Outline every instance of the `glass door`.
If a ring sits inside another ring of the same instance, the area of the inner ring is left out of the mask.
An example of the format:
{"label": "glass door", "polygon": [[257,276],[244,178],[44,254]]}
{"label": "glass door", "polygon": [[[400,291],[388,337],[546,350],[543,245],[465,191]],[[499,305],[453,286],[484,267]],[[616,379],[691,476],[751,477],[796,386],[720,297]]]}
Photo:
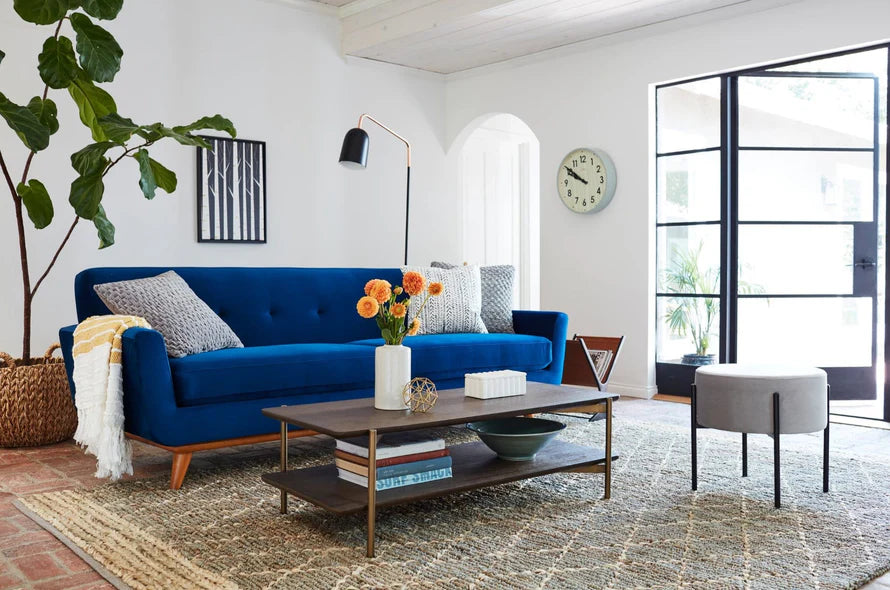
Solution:
{"label": "glass door", "polygon": [[[880,93],[878,76],[872,73],[799,71],[790,68],[730,77],[737,128],[732,152],[735,160],[733,189],[737,223],[730,229],[734,260],[736,339],[730,345],[730,356],[739,362],[795,363],[826,368],[831,386],[831,399],[847,402],[851,412],[833,406],[833,412],[863,414],[871,405],[879,418],[877,378],[878,266],[884,255],[879,250]],[[801,71],[812,64],[796,65]]]}

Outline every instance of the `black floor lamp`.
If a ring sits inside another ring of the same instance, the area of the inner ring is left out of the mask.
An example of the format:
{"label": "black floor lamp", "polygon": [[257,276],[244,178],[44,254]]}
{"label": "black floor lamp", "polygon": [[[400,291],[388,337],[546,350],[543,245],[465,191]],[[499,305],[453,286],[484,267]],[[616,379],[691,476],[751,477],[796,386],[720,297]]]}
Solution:
{"label": "black floor lamp", "polygon": [[357,127],[349,130],[345,135],[339,159],[340,163],[351,168],[366,168],[369,145],[369,137],[366,131],[362,129],[363,120],[367,118],[406,144],[407,156],[406,205],[405,210],[405,232],[404,265],[408,264],[408,238],[410,190],[411,148],[409,142],[403,137],[368,114],[362,114],[359,119]]}

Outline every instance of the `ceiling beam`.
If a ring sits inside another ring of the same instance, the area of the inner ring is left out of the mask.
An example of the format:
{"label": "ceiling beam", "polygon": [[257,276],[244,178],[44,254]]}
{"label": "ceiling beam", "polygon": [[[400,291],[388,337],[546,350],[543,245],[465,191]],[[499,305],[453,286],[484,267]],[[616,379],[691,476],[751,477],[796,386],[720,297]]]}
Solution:
{"label": "ceiling beam", "polygon": [[451,0],[390,0],[384,3],[369,3],[368,9],[353,13],[342,20],[342,52],[349,55],[359,54],[372,47],[425,31],[433,30],[455,20],[467,17],[498,6],[510,3],[514,0],[462,0],[458,3]]}

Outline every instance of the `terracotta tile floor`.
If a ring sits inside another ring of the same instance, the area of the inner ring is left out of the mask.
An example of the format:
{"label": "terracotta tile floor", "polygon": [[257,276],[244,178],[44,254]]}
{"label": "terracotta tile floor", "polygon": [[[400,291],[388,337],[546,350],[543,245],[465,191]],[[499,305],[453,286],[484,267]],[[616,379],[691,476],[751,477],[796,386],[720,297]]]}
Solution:
{"label": "terracotta tile floor", "polygon": [[[0,590],[86,590],[113,588],[63,544],[20,512],[11,502],[17,497],[42,492],[80,487],[93,487],[104,483],[93,477],[95,460],[69,441],[51,446],[26,449],[0,449]],[[615,406],[618,417],[651,419],[684,425],[688,422],[688,405],[638,400],[622,400]],[[190,469],[200,469],[212,466],[255,461],[259,458],[277,459],[278,447],[274,442],[265,444],[203,452],[195,455]],[[876,454],[890,455],[890,431],[841,426],[833,429],[833,443],[839,447],[854,446],[873,449]],[[134,477],[144,477],[162,474],[168,477],[170,466],[170,453],[134,442]],[[890,589],[890,573],[866,586],[868,590]]]}

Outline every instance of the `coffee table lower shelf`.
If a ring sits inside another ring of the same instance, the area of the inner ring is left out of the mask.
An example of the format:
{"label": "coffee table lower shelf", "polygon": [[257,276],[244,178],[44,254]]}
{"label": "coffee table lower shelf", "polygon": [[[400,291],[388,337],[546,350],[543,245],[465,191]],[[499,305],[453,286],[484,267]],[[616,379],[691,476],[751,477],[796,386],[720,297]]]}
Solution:
{"label": "coffee table lower shelf", "polygon": [[[487,446],[480,442],[460,444],[450,447],[453,474],[451,478],[376,492],[376,507],[385,507],[544,475],[557,472],[584,468],[605,463],[605,454],[603,450],[555,440],[542,450],[533,461],[516,462],[499,459]],[[333,513],[347,514],[368,510],[368,489],[340,479],[336,468],[333,464],[290,471],[269,473],[262,476],[264,482]]]}

